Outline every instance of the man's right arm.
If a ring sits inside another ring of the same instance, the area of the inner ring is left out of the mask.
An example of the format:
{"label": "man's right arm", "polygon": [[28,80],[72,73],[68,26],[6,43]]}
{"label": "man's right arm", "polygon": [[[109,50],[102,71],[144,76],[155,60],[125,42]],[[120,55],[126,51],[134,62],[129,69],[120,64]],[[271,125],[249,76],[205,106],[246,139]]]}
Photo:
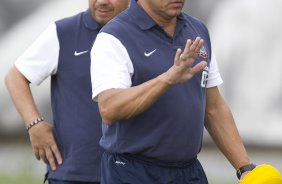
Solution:
{"label": "man's right arm", "polygon": [[[169,70],[155,78],[137,86],[132,87],[123,89],[119,88],[105,90],[98,95],[98,103],[100,112],[104,122],[109,125],[117,121],[127,119],[135,116],[143,112],[159,99],[160,96],[173,85],[177,84],[182,83],[189,80],[198,72],[202,71],[206,64],[205,60],[194,66],[193,65],[195,59],[198,55],[199,50],[203,44],[203,39],[197,38],[192,44],[192,40],[188,40],[183,53],[179,48],[176,53],[173,66]],[[94,59],[94,65],[95,63],[95,57]],[[95,68],[95,65],[92,66]]]}
{"label": "man's right arm", "polygon": [[[40,113],[38,111],[36,106],[30,89],[29,82],[20,72],[14,65],[7,74],[5,78],[5,82],[8,90],[17,110],[21,116],[27,126],[36,119],[40,117]],[[33,151],[35,155],[38,160],[42,159],[46,164],[50,164],[52,170],[56,170],[56,166],[55,159],[59,165],[62,163],[62,159],[56,143],[53,135],[52,128],[51,124],[43,121],[32,127],[28,131]]]}
{"label": "man's right arm", "polygon": [[170,86],[166,81],[164,75],[160,75],[160,76],[156,78],[137,86],[129,88],[123,89],[111,89],[104,91],[98,96],[98,100],[99,110],[103,119],[105,123],[110,125],[119,120],[128,119],[137,115],[141,113],[151,106]]}

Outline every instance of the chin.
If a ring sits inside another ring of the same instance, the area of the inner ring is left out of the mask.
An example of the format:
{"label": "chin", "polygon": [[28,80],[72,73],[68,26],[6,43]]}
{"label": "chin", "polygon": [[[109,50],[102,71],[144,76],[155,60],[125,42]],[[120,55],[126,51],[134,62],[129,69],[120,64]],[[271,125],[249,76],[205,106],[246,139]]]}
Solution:
{"label": "chin", "polygon": [[111,18],[103,18],[105,17],[101,18],[97,17],[96,19],[97,23],[101,24],[99,25],[105,25],[109,20],[110,22]]}
{"label": "chin", "polygon": [[169,8],[171,9],[167,9],[166,14],[173,17],[177,16],[182,12],[182,8]]}

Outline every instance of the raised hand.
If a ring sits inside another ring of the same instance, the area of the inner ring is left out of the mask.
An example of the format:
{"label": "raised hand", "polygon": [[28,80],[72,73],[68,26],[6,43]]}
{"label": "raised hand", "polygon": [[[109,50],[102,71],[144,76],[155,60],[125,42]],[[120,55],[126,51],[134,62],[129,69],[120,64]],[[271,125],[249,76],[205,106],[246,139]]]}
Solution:
{"label": "raised hand", "polygon": [[189,80],[197,73],[203,70],[207,64],[206,61],[202,61],[194,66],[193,65],[194,62],[199,53],[200,50],[203,45],[204,41],[199,37],[197,37],[193,43],[192,40],[188,39],[187,41],[183,53],[180,48],[177,50],[174,61],[174,65],[166,72],[167,82],[172,85],[185,82]]}

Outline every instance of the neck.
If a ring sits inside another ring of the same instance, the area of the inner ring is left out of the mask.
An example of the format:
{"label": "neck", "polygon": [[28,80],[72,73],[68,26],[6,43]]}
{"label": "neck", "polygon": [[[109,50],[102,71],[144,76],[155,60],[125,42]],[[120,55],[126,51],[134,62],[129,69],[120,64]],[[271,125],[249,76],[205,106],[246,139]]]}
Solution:
{"label": "neck", "polygon": [[177,18],[175,16],[175,18],[171,20],[168,22],[158,21],[154,19],[157,23],[159,25],[160,25],[169,36],[173,37],[176,27],[177,22]]}

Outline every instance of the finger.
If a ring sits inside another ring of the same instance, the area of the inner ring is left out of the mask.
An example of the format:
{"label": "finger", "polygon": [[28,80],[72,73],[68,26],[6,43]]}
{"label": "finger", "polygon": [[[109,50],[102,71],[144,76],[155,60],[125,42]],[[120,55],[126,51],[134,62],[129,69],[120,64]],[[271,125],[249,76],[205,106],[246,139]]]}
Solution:
{"label": "finger", "polygon": [[201,62],[197,64],[192,68],[191,69],[191,74],[193,75],[201,71],[207,66],[207,62],[205,61],[201,61]]}
{"label": "finger", "polygon": [[202,39],[199,37],[197,37],[191,45],[189,49],[189,56],[193,58],[194,58],[198,55],[199,49],[201,48],[201,44],[202,40],[201,42]]}
{"label": "finger", "polygon": [[45,164],[48,164],[48,161],[46,157],[45,152],[43,149],[40,149],[39,152],[40,159],[42,159]]}
{"label": "finger", "polygon": [[34,148],[33,151],[35,156],[37,160],[40,160],[39,150],[36,148]]}
{"label": "finger", "polygon": [[181,52],[182,52],[180,48],[178,48],[175,55],[174,62],[175,60],[175,65],[178,66],[180,65],[180,58]]}
{"label": "finger", "polygon": [[195,53],[194,58],[198,56],[201,48],[203,47],[204,41],[203,39],[200,39],[198,44],[194,53]]}
{"label": "finger", "polygon": [[49,149],[45,149],[45,153],[49,164],[51,168],[53,171],[56,170],[56,166],[55,161],[53,154],[51,150],[51,148]]}
{"label": "finger", "polygon": [[186,42],[184,50],[182,54],[182,58],[185,59],[187,59],[189,56],[189,51],[192,44],[192,40],[190,39],[189,38]]}
{"label": "finger", "polygon": [[61,165],[62,163],[62,157],[58,148],[57,145],[53,145],[52,147],[51,145],[51,149],[54,154],[58,164]]}

